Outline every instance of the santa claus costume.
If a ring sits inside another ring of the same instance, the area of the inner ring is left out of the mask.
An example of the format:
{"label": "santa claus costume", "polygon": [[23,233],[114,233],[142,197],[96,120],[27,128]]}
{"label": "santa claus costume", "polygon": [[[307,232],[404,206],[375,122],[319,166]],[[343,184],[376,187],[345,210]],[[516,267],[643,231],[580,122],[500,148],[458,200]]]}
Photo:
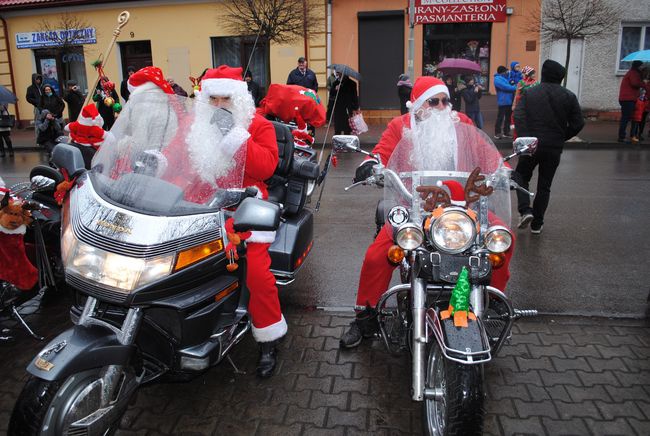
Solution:
{"label": "santa claus costume", "polygon": [[27,257],[24,242],[24,235],[26,231],[26,225],[30,222],[31,218],[28,211],[23,210],[20,201],[11,199],[9,189],[0,186],[0,279],[12,284],[18,289],[24,291],[31,290],[38,281],[38,272]]}
{"label": "santa claus costume", "polygon": [[99,113],[95,104],[89,104],[83,108],[77,120],[65,126],[65,130],[69,133],[72,144],[78,147],[82,153],[86,168],[89,169],[91,165],[91,161],[96,152],[105,141],[109,133],[102,128],[104,121]]}
{"label": "santa claus costume", "polygon": [[[362,266],[359,282],[356,301],[357,309],[363,311],[359,312],[349,331],[345,333],[341,339],[341,347],[350,348],[357,346],[363,337],[371,336],[374,332],[376,325],[376,313],[374,309],[380,297],[387,289],[396,265],[390,262],[386,254],[393,243],[393,231],[391,225],[384,225],[374,241],[367,250]],[[394,119],[389,123],[380,140],[373,150],[373,154],[378,155],[382,164],[387,165],[393,152],[403,136],[412,134],[411,126],[415,124],[417,109],[423,106],[427,99],[441,93],[449,97],[449,90],[442,81],[433,77],[421,77],[416,80],[407,106],[410,112]],[[509,264],[514,248],[514,238],[513,243],[509,250],[505,252],[505,262],[502,267],[493,271],[491,285],[501,290],[505,289],[509,276]],[[361,175],[362,180],[370,175],[372,166],[378,161],[373,158],[368,158],[357,170],[355,181],[364,170],[369,173]],[[448,106],[449,117],[454,123],[460,122],[472,125],[472,121],[464,114],[452,111]],[[471,145],[477,147],[477,153],[482,145],[479,140]],[[470,171],[474,168],[463,168],[464,171]]]}
{"label": "santa claus costume", "polygon": [[[221,153],[234,153],[236,148],[245,142],[246,152],[243,187],[253,186],[258,187],[260,198],[268,198],[267,187],[264,181],[272,176],[278,164],[278,149],[274,127],[270,122],[255,112],[255,105],[242,78],[242,68],[234,68],[223,65],[205,72],[200,85],[200,89],[195,93],[198,102],[219,106],[229,110],[233,114],[234,125],[218,147]],[[257,369],[258,376],[267,377],[272,376],[276,363],[276,352],[275,343],[287,333],[287,324],[282,314],[275,279],[270,270],[271,259],[267,250],[275,238],[275,232],[253,231],[250,237],[246,240],[247,274],[246,280],[250,294],[248,309],[252,320],[252,333],[254,338],[260,345],[260,358]],[[189,161],[203,169],[210,166],[208,157],[215,154],[215,145],[211,144],[211,149],[201,150],[198,144],[195,149],[190,149]]]}

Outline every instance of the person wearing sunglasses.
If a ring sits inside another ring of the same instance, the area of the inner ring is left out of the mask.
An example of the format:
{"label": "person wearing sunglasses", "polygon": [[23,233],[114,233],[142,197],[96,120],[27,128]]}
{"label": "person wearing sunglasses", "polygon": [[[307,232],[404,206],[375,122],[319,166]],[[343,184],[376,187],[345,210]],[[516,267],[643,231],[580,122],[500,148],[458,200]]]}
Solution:
{"label": "person wearing sunglasses", "polygon": [[[453,110],[448,88],[440,79],[428,76],[417,78],[412,90],[410,100],[407,104],[410,112],[391,120],[372,153],[378,156],[382,164],[387,165],[395,149],[404,137],[412,143],[411,161],[416,161],[424,168],[432,170],[444,170],[456,166],[457,128],[459,123],[473,125],[472,121],[464,114]],[[374,308],[383,292],[388,288],[394,268],[386,259],[386,252],[393,243],[391,224],[384,226],[366,252],[361,271],[357,293],[356,306],[358,311],[354,320],[340,339],[340,348],[352,348],[358,346],[364,338],[372,337],[378,331],[377,314]],[[493,273],[491,285],[504,290],[509,277],[509,263],[512,253],[512,248],[506,254],[506,265]],[[376,159],[368,157],[356,170],[354,182],[366,180],[372,173],[373,166],[378,163]],[[474,145],[477,153],[489,152],[492,148],[483,148],[485,143],[478,140]],[[479,140],[483,134],[478,129],[474,129]],[[500,159],[501,155],[494,157]]]}

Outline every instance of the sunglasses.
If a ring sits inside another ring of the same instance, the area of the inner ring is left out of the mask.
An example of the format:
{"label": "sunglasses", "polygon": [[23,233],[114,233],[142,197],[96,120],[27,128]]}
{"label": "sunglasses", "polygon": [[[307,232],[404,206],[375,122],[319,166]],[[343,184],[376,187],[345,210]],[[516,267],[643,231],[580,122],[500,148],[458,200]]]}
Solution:
{"label": "sunglasses", "polygon": [[438,106],[441,101],[444,106],[446,106],[450,103],[450,99],[446,97],[442,97],[444,98],[430,98],[425,101],[432,107]]}

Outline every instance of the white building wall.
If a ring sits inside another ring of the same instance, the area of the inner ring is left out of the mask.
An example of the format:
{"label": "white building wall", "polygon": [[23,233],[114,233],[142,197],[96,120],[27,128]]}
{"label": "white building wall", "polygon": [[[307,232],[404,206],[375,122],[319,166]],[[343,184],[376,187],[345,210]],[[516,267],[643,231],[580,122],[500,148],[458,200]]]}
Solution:
{"label": "white building wall", "polygon": [[[583,66],[581,84],[580,103],[584,110],[611,111],[616,111],[620,110],[618,99],[619,88],[623,75],[616,74],[618,58],[617,60],[620,28],[620,22],[631,23],[637,22],[642,23],[650,23],[650,0],[606,0],[609,2],[622,8],[622,13],[619,25],[613,33],[595,38],[589,38],[585,40]],[[541,52],[541,63],[549,57],[551,44],[542,42]]]}

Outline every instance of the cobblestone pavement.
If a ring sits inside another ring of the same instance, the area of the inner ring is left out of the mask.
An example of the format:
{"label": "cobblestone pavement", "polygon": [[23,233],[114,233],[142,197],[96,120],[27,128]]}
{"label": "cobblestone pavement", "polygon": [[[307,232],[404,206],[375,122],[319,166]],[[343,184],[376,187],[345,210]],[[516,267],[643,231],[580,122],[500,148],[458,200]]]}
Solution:
{"label": "cobblestone pavement", "polygon": [[[342,351],[338,350],[338,337],[351,318],[350,314],[292,309],[288,313],[289,333],[281,348],[279,373],[269,380],[259,380],[253,375],[257,351],[250,334],[232,353],[233,362],[246,374],[236,374],[227,361],[187,383],[160,383],[142,388],[122,421],[118,435],[294,435],[420,434],[421,405],[411,401],[409,394],[410,373],[408,357],[395,358],[387,354],[378,341],[364,343],[358,350]],[[502,350],[502,354],[486,367],[487,397],[486,433],[497,435],[529,434],[542,435],[574,434],[579,435],[650,435],[650,321],[598,318],[540,317],[519,321],[515,326],[511,343]],[[6,432],[12,407],[26,377],[24,367],[42,345],[18,331],[15,343],[0,345],[0,370],[4,376],[0,384],[0,432]],[[50,338],[68,324],[66,305],[60,303],[39,309],[30,319],[36,329]]]}

